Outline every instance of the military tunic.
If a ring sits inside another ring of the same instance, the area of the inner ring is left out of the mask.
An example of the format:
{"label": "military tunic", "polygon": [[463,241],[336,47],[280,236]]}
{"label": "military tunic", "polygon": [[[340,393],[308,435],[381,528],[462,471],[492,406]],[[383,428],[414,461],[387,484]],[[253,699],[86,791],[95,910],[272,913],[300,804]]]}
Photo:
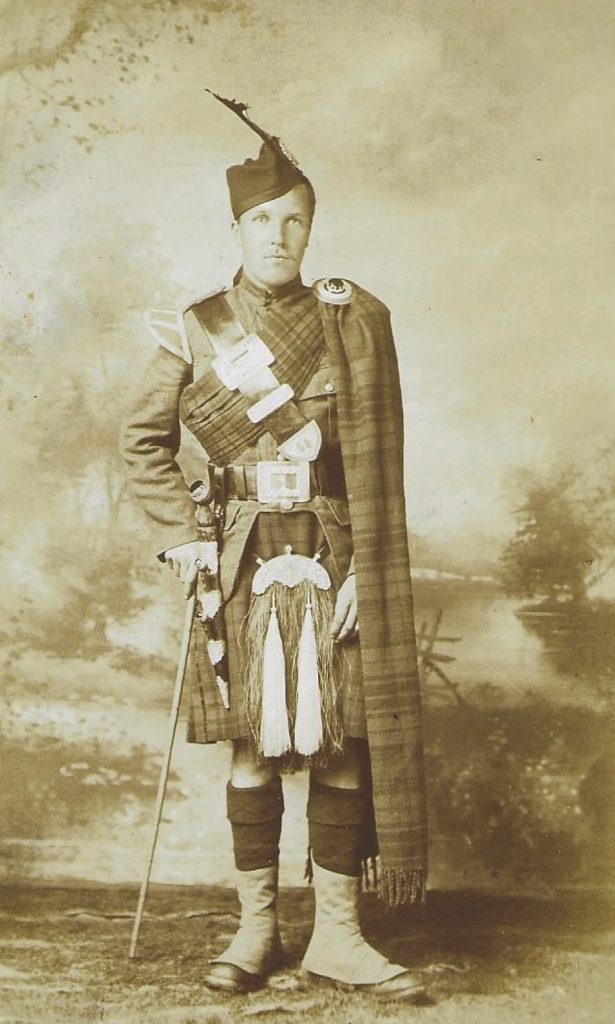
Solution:
{"label": "military tunic", "polygon": [[[296,402],[307,420],[317,420],[323,439],[319,460],[327,483],[317,495],[287,511],[249,499],[231,498],[227,501],[220,555],[221,583],[229,657],[230,709],[223,705],[205,647],[205,634],[199,623],[194,623],[188,671],[189,722],[188,739],[192,742],[208,742],[249,736],[249,730],[242,687],[242,624],[250,603],[252,577],[258,566],[257,558],[265,560],[283,553],[286,545],[291,545],[294,552],[312,557],[317,553],[330,576],[335,594],[347,575],[352,557],[352,538],[337,425],[335,371],[322,340],[322,354],[316,371]],[[202,371],[197,358],[193,369],[177,357],[163,351],[156,356],[125,425],[124,442],[131,486],[154,522],[162,551],[195,538],[194,508],[175,458],[179,448],[182,393]],[[298,280],[289,284],[276,297],[243,279],[224,296],[247,332],[259,333],[274,306],[278,316],[287,309],[290,322],[299,305],[316,301],[311,291]],[[339,708],[345,735],[363,737],[366,733],[359,646],[355,640],[336,645],[336,674],[339,684]],[[265,431],[254,445],[234,459],[234,465],[252,465],[262,460],[274,460],[277,454],[275,438]],[[186,320],[190,336],[190,313]]]}

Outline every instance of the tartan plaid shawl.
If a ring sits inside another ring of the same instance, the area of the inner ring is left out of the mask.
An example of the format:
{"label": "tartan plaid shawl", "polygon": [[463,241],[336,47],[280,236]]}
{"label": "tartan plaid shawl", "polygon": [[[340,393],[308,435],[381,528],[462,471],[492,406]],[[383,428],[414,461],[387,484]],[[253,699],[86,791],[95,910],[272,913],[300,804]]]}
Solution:
{"label": "tartan plaid shawl", "polygon": [[388,309],[373,296],[354,285],[351,304],[337,306],[320,303],[326,343],[336,368],[339,426],[352,527],[360,627],[360,643],[376,829],[380,855],[379,894],[388,904],[422,902],[425,896],[427,857],[427,831],[420,700],[403,483],[403,413],[397,362]]}

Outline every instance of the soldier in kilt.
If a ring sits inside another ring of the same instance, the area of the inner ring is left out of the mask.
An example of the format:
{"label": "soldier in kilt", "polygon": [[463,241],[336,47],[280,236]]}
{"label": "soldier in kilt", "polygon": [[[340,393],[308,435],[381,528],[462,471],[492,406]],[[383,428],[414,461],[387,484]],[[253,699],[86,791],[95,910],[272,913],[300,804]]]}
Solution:
{"label": "soldier in kilt", "polygon": [[403,484],[403,420],[396,356],[387,307],[359,286],[335,277],[306,287],[299,273],[312,226],[316,198],[310,182],[273,137],[266,137],[258,156],[226,171],[243,264],[231,288],[192,305],[178,320],[176,345],[163,342],[148,368],[124,423],[123,447],[131,488],[151,520],[158,555],[183,581],[186,595],[194,588],[203,549],[195,533],[194,505],[176,459],[182,422],[205,450],[219,510],[219,592],[226,644],[222,663],[198,625],[193,629],[188,676],[190,743],[233,742],[232,768],[226,794],[242,919],[232,944],[207,968],[204,981],[212,987],[242,993],[262,986],[280,963],[281,947],[276,914],[279,844],[283,807],[281,774],[304,766],[311,772],[307,813],[316,908],[314,930],[302,964],[311,978],[369,990],[390,999],[415,999],[422,988],[416,972],[390,962],[362,938],[358,918],[358,898],[365,864],[376,866],[379,895],[389,904],[423,902],[426,882],[426,830],[419,690],[413,624]]}

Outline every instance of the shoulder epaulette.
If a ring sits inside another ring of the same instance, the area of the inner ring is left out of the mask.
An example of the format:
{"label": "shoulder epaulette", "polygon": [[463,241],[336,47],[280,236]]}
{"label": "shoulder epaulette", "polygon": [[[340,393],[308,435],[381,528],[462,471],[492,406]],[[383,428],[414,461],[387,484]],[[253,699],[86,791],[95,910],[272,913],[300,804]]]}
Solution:
{"label": "shoulder epaulette", "polygon": [[192,364],[192,357],[187,338],[183,312],[177,310],[149,309],[144,314],[144,320],[147,330],[160,346],[186,362]]}
{"label": "shoulder epaulette", "polygon": [[149,333],[159,345],[188,364],[193,364],[193,358],[186,330],[185,317],[193,308],[206,300],[220,293],[224,289],[217,289],[192,302],[182,310],[153,308],[145,311],[144,316],[145,325]]}
{"label": "shoulder epaulette", "polygon": [[353,285],[347,280],[340,278],[326,278],[315,281],[312,287],[315,294],[319,300],[329,304],[338,305],[346,305],[352,302],[353,294]]}

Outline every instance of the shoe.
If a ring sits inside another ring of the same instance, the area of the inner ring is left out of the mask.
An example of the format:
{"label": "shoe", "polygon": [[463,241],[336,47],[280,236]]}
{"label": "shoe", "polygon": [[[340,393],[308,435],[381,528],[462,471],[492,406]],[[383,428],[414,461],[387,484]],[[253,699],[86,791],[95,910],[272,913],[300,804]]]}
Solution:
{"label": "shoe", "polygon": [[366,989],[379,998],[390,1000],[408,1001],[417,1005],[429,1005],[434,1002],[419,975],[407,969],[401,974],[380,983],[364,986],[354,986]]}
{"label": "shoe", "polygon": [[282,960],[282,950],[278,928],[276,906],[278,883],[278,865],[237,873],[237,889],[241,907],[240,925],[236,934],[226,951],[210,963],[203,980],[208,987],[239,993],[251,991],[264,986],[268,978]]}
{"label": "shoe", "polygon": [[238,994],[243,994],[254,991],[265,986],[270,975],[266,972],[259,974],[252,974],[233,964],[220,961],[210,963],[208,970],[203,979],[206,986],[212,989],[223,990],[229,993]]}
{"label": "shoe", "polygon": [[344,982],[307,971],[307,978],[311,983],[331,986],[344,991],[364,991],[385,1001],[402,1001],[418,1005],[432,1005],[435,1001],[428,992],[421,978],[410,970],[404,970],[404,972],[382,982],[366,984]]}
{"label": "shoe", "polygon": [[327,871],[314,862],[313,867],[316,908],[313,932],[302,966],[312,980],[333,983],[342,988],[363,989],[386,999],[425,1000],[428,996],[419,976],[400,965],[394,964],[366,942],[361,933],[358,910],[361,879]]}

